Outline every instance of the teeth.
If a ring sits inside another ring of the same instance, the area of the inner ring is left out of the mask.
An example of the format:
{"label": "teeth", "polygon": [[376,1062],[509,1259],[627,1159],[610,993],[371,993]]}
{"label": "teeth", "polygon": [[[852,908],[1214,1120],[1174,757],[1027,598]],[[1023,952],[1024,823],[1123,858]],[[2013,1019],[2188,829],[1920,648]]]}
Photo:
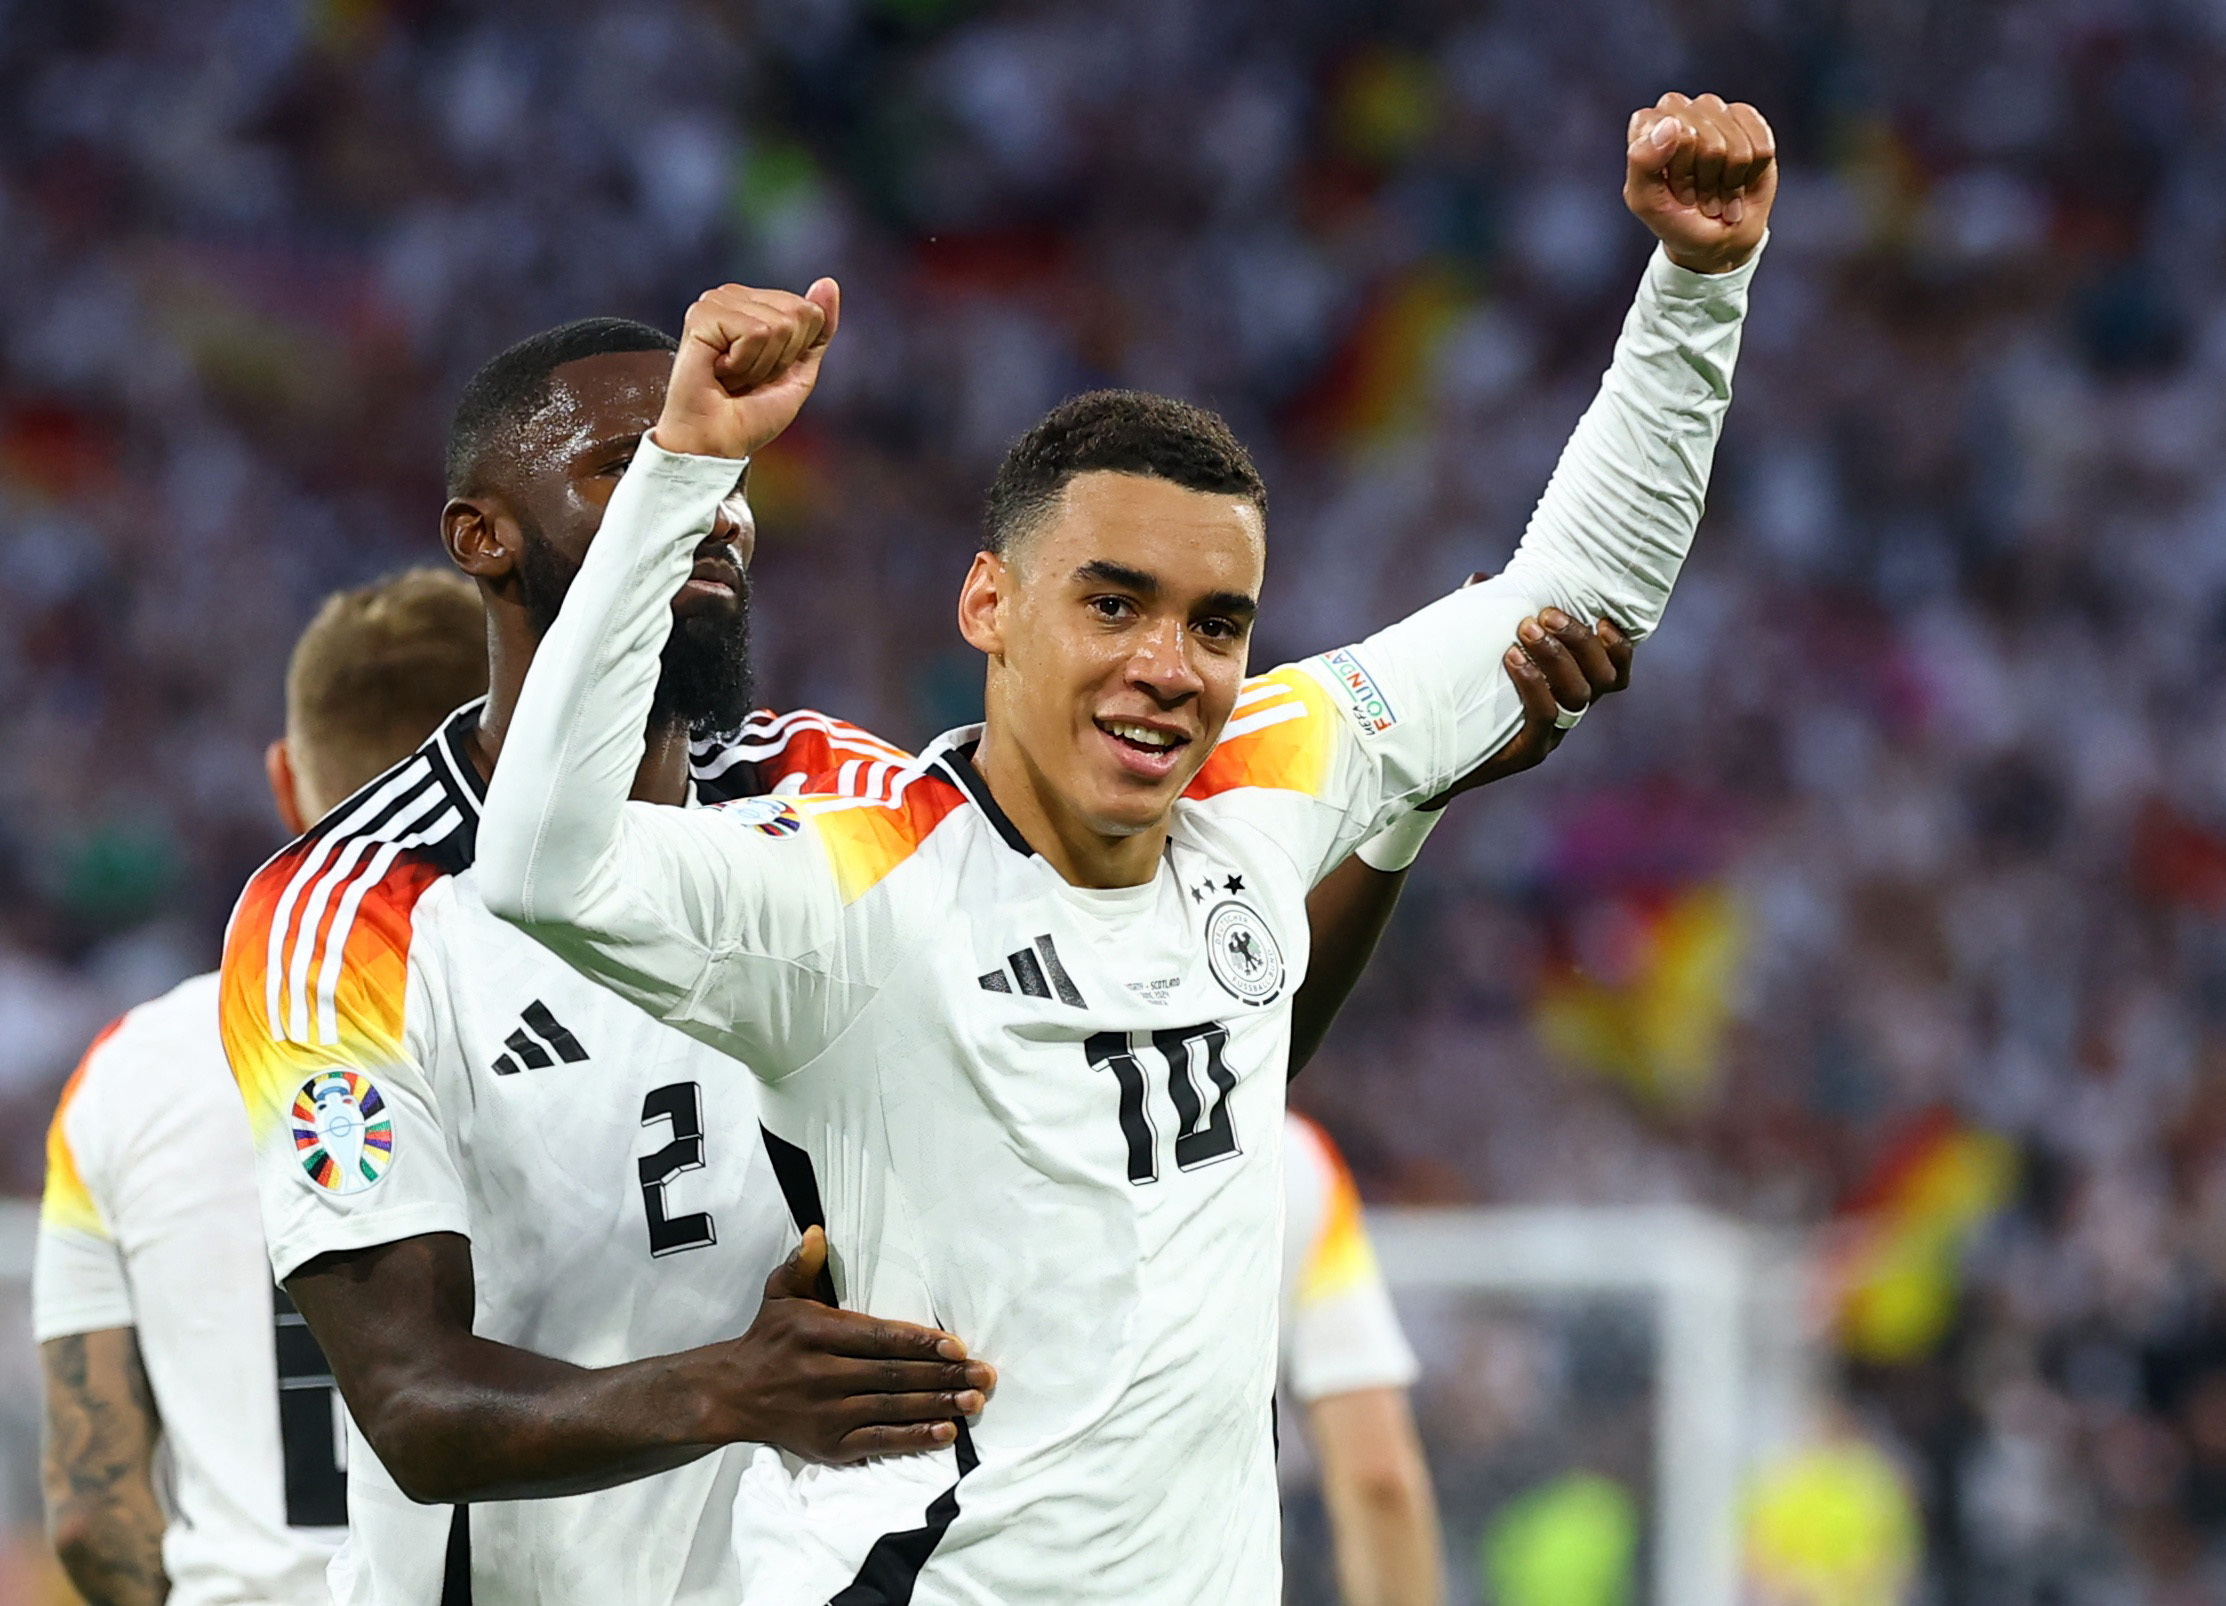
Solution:
{"label": "teeth", "polygon": [[1142,745],[1158,749],[1173,747],[1177,739],[1174,735],[1141,725],[1122,721],[1107,721],[1104,728],[1120,738]]}

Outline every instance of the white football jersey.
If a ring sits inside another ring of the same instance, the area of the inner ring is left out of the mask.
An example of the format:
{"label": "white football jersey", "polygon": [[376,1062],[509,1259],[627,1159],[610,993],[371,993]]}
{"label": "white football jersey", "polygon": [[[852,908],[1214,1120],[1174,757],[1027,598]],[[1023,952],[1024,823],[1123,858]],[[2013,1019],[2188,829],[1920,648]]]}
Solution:
{"label": "white football jersey", "polygon": [[486,807],[479,864],[483,895],[569,962],[755,1070],[782,1180],[798,1216],[825,1215],[844,1304],[952,1329],[1001,1370],[997,1396],[950,1452],[790,1476],[767,1451],[752,1464],[735,1524],[754,1603],[1272,1603],[1281,1592],[1272,1431],[1288,1001],[1307,964],[1307,892],[1365,836],[1479,764],[1520,727],[1521,703],[1500,659],[1521,620],[1550,604],[1642,633],[1658,619],[1699,518],[1752,270],[1707,279],[1654,259],[1604,383],[1507,570],[1359,644],[1249,681],[1219,744],[1172,813],[1167,855],[1149,883],[1103,891],[1072,886],[1027,847],[971,766],[975,732],[953,732],[870,797],[761,799],[694,813],[626,804],[676,588],[739,465],[641,447],[530,675]]}
{"label": "white football jersey", "polygon": [[[585,1366],[605,1366],[740,1336],[757,1314],[765,1278],[796,1241],[757,1132],[754,1089],[718,1055],[586,980],[483,907],[472,864],[482,785],[461,744],[479,716],[476,703],[261,869],[244,891],[227,936],[221,1012],[225,1047],[252,1120],[271,1267],[281,1279],[315,1256],[444,1231],[472,1239],[478,1335]],[[739,1460],[725,1451],[664,1474],[581,1496],[472,1506],[467,1523],[474,1604],[730,1602],[740,1590],[727,1525]],[[344,1606],[425,1606],[440,1598],[451,1512],[407,1501],[359,1437],[348,1549],[333,1573]],[[856,729],[807,713],[753,716],[738,742],[698,750],[695,783],[701,796],[858,760],[863,767],[903,757]]]}
{"label": "white football jersey", "polygon": [[1359,1196],[1343,1158],[1323,1129],[1295,1112],[1287,1117],[1284,1164],[1285,1232],[1281,1290],[1283,1379],[1292,1396],[1305,1405],[1333,1395],[1367,1389],[1407,1387],[1420,1369],[1401,1328],[1364,1224]]}
{"label": "white football jersey", "polygon": [[164,1562],[176,1606],[323,1606],[326,1567],[345,1530],[344,1416],[322,1358],[270,1277],[257,1205],[249,1134],[218,1039],[218,977],[205,974],[124,1015],[97,1038],[64,1088],[50,1133],[33,1284],[34,1330],[39,1341],[114,1328],[133,1327],[162,1429],[161,1452],[168,1465]]}

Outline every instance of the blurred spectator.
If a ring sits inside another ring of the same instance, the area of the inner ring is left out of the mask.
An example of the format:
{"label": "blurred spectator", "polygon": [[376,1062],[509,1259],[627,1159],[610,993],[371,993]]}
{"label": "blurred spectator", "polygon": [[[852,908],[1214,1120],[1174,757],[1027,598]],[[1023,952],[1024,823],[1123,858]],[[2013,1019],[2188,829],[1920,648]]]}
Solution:
{"label": "blurred spectator", "polygon": [[1063,392],[1108,381],[1170,390],[1220,406],[1258,448],[1277,495],[1263,663],[1355,635],[1504,557],[1602,363],[1644,242],[1615,205],[1623,115],[1671,86],[1752,98],[1776,120],[1790,174],[1701,553],[1635,688],[1540,773],[1458,808],[1351,1014],[1301,1089],[1380,1199],[1695,1200],[1778,1224],[1844,1223],[1856,1344],[1855,1402],[1915,1479],[1930,1600],[2226,1599],[2226,599],[2226,11],[2178,0],[1979,0],[1959,5],[1577,0],[1550,7],[1381,0],[992,4],[961,0],[628,0],[8,0],[0,33],[0,1104],[0,1181],[30,1192],[52,1089],[91,1025],[210,960],[234,888],[275,839],[254,755],[277,727],[282,651],[315,596],[431,552],[445,411],[464,374],[509,338],[587,312],[673,321],[707,282],[842,276],[850,326],[807,423],[758,467],[762,680],[777,703],[819,703],[913,743],[972,712],[979,673],[946,627],[979,492],[1004,441]]}

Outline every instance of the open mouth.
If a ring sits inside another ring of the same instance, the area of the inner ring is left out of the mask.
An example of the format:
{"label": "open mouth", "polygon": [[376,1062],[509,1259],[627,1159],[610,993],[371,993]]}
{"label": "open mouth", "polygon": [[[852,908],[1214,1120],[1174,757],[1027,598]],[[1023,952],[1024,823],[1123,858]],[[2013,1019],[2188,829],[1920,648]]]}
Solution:
{"label": "open mouth", "polygon": [[1192,739],[1180,732],[1134,720],[1101,717],[1093,721],[1125,769],[1144,777],[1157,779],[1172,771]]}

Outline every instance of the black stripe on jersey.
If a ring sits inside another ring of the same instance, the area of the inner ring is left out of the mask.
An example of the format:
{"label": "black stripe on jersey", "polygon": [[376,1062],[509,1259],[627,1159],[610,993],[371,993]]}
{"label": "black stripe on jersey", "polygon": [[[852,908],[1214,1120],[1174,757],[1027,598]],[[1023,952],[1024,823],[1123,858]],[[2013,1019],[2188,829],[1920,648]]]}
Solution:
{"label": "black stripe on jersey", "polygon": [[[478,802],[449,772],[450,760],[446,755],[447,729],[442,730],[403,759],[369,780],[263,865],[265,871],[306,844],[333,839],[335,846],[360,836],[375,842],[391,840],[385,828],[407,807],[422,800],[429,785],[438,787],[458,803],[459,823],[441,838],[413,844],[408,853],[449,875],[467,868],[473,859]],[[399,792],[367,816],[360,806],[385,788],[402,782]],[[451,728],[460,720],[476,720],[481,698],[451,717]],[[437,809],[420,816],[424,822],[439,818]]]}
{"label": "black stripe on jersey", "polygon": [[1031,997],[1050,999],[1052,994],[1041,967],[1033,953],[1024,948],[1006,956],[1022,993]]}
{"label": "black stripe on jersey", "polygon": [[[477,811],[476,803],[463,796],[447,771],[447,765],[426,750],[442,740],[437,734],[427,745],[366,784],[303,835],[302,841],[331,839],[337,844],[358,838],[381,842],[417,833],[439,818],[440,809],[422,807],[429,794],[439,794],[457,803],[458,824],[438,839],[415,843],[409,852],[424,858],[446,873],[457,873],[470,863]],[[384,787],[402,781],[395,795],[366,816],[355,806],[358,799],[368,800]],[[397,830],[394,822],[413,815],[413,824]]]}
{"label": "black stripe on jersey", "polygon": [[1051,935],[1045,934],[1035,939],[1035,946],[1043,961],[1043,967],[1059,1000],[1063,1003],[1076,1008],[1085,1008],[1084,1000],[1059,959]]}
{"label": "black stripe on jersey", "polygon": [[[776,1136],[761,1124],[761,1137],[775,1176],[799,1232],[813,1226],[826,1227],[822,1199],[810,1157],[806,1151]],[[815,1292],[826,1304],[838,1305],[829,1262],[822,1270]]]}
{"label": "black stripe on jersey", "polygon": [[446,1549],[439,1606],[473,1606],[469,1508],[466,1504],[452,1507],[452,1516]]}
{"label": "black stripe on jersey", "polygon": [[485,801],[486,784],[471,756],[468,739],[478,726],[485,702],[485,697],[468,703],[447,718],[432,744],[438,747],[445,759],[455,788],[475,804]]}
{"label": "black stripe on jersey", "polygon": [[476,859],[476,833],[487,786],[470,755],[469,738],[477,728],[486,699],[470,702],[453,714],[421,751],[437,752],[440,762],[436,767],[463,821],[446,846],[454,864],[443,866],[458,874]]}
{"label": "black stripe on jersey", "polygon": [[590,1057],[573,1034],[559,1022],[543,1002],[536,1000],[527,1005],[522,1012],[525,1025],[554,1049],[559,1059],[567,1063],[582,1063]]}
{"label": "black stripe on jersey", "polygon": [[[338,843],[361,838],[382,843],[420,827],[438,816],[438,809],[422,807],[427,800],[446,790],[435,767],[415,755],[404,766],[415,766],[417,773],[398,777],[403,783],[397,793],[373,812],[350,821],[344,830],[335,829],[331,834]],[[359,795],[366,795],[396,773],[391,772],[365,787]],[[396,821],[409,819],[414,823],[397,830]],[[319,870],[320,876],[333,861],[329,860]],[[322,834],[314,829],[310,835]]]}
{"label": "black stripe on jersey", "polygon": [[527,1068],[538,1069],[545,1068],[555,1063],[550,1054],[520,1027],[512,1031],[505,1039],[506,1046]]}
{"label": "black stripe on jersey", "polygon": [[979,1463],[966,1422],[959,1420],[955,1447],[959,1478],[927,1507],[923,1526],[877,1537],[853,1581],[829,1599],[828,1606],[909,1606],[921,1572],[959,1512],[959,1487]]}
{"label": "black stripe on jersey", "polygon": [[[959,1511],[958,1485],[979,1463],[966,1421],[958,1419],[955,1449],[959,1478],[927,1507],[922,1527],[880,1535],[874,1542],[853,1581],[829,1599],[827,1606],[909,1606],[920,1573]],[[810,1156],[801,1148],[778,1137],[761,1124],[761,1135],[777,1180],[799,1231],[814,1226],[825,1228],[823,1202]],[[829,1304],[837,1304],[830,1274],[823,1269],[818,1295]]]}
{"label": "black stripe on jersey", "polygon": [[969,796],[1007,845],[1025,856],[1033,856],[1034,851],[992,796],[989,788],[972,763],[972,756],[979,746],[978,742],[946,752],[935,767]]}
{"label": "black stripe on jersey", "polygon": [[495,1074],[501,1076],[520,1074],[521,1066],[507,1054],[498,1055],[491,1068]]}
{"label": "black stripe on jersey", "polygon": [[273,1291],[274,1345],[286,1524],[298,1528],[341,1527],[347,1524],[347,1481],[344,1469],[344,1438],[335,1404],[336,1383],[323,1352],[283,1286],[277,1286]]}
{"label": "black stripe on jersey", "polygon": [[734,758],[713,771],[691,770],[691,779],[698,803],[709,805],[764,795],[768,789],[757,760]]}
{"label": "black stripe on jersey", "polygon": [[1011,984],[1002,970],[995,970],[978,977],[978,983],[983,990],[997,993],[1010,994],[1012,990]]}

